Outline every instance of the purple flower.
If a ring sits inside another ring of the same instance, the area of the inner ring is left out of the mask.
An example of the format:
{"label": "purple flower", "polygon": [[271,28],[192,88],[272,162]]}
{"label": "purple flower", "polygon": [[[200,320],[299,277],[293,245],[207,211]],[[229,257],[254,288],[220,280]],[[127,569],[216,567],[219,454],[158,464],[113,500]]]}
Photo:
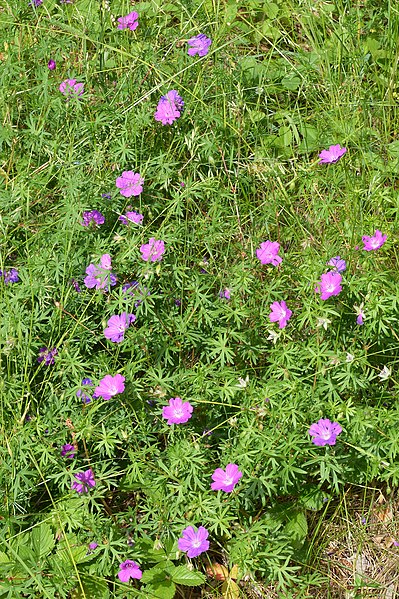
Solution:
{"label": "purple flower", "polygon": [[124,383],[125,379],[122,375],[118,374],[113,376],[107,375],[100,380],[99,385],[95,389],[95,393],[97,397],[103,397],[104,400],[109,400],[117,394],[123,393],[125,387]]}
{"label": "purple flower", "polygon": [[[122,289],[123,293],[127,294],[135,298],[138,295],[143,298],[146,296],[150,295],[150,293],[145,286],[144,288],[139,286],[139,281],[133,281],[127,283],[123,285]],[[137,299],[134,304],[136,308],[142,303],[143,299]]]}
{"label": "purple flower", "polygon": [[118,576],[121,582],[129,582],[130,578],[135,579],[141,579],[142,575],[142,571],[140,570],[139,565],[135,562],[130,560],[126,560],[119,565],[119,569]]}
{"label": "purple flower", "polygon": [[85,471],[75,474],[74,476],[77,480],[72,483],[71,488],[75,490],[79,493],[84,493],[88,492],[90,487],[95,487],[96,483],[94,478],[94,474],[91,468]]}
{"label": "purple flower", "polygon": [[73,278],[72,278],[70,282],[71,284],[74,288],[76,292],[80,293],[81,291],[81,289],[77,281]]}
{"label": "purple flower", "polygon": [[337,270],[336,271],[340,273],[345,271],[346,269],[346,264],[345,260],[340,258],[340,256],[338,256],[331,258],[326,264],[333,267]]}
{"label": "purple flower", "polygon": [[394,540],[393,543],[394,546],[397,547],[399,546],[399,541]]}
{"label": "purple flower", "polygon": [[169,405],[164,407],[163,406],[162,414],[163,418],[167,420],[168,425],[185,423],[191,418],[193,410],[193,406],[188,402],[183,402],[180,397],[179,397],[169,399]]}
{"label": "purple flower", "polygon": [[130,325],[136,320],[136,316],[133,314],[129,314],[123,313],[120,315],[114,315],[109,319],[107,323],[107,328],[103,331],[106,338],[115,343],[121,343],[124,339],[124,334]]}
{"label": "purple flower", "polygon": [[43,0],[32,0],[29,2],[29,6],[30,5],[34,7],[37,7],[41,5],[43,2]]}
{"label": "purple flower", "polygon": [[118,18],[118,29],[121,30],[128,28],[132,31],[133,31],[137,28],[138,24],[138,16],[139,16],[137,12],[134,11],[123,17]]}
{"label": "purple flower", "polygon": [[342,276],[338,272],[330,271],[329,272],[322,274],[320,283],[316,286],[315,290],[317,293],[321,293],[321,299],[324,300],[328,299],[329,297],[338,295],[342,290],[341,284],[342,280]]}
{"label": "purple flower", "polygon": [[61,456],[64,457],[72,459],[74,457],[76,450],[74,446],[70,444],[63,444],[61,448]]}
{"label": "purple flower", "polygon": [[89,545],[89,549],[90,551],[94,551],[98,546],[99,545],[95,542],[91,542]]}
{"label": "purple flower", "polygon": [[188,55],[193,56],[197,53],[200,58],[206,55],[212,42],[210,38],[209,38],[204,34],[199,34],[195,36],[188,40],[188,45],[190,46],[188,50]]}
{"label": "purple flower", "polygon": [[56,64],[55,60],[51,59],[48,61],[48,65],[47,65],[49,70],[54,70],[56,68]]}
{"label": "purple flower", "polygon": [[130,221],[136,224],[142,224],[142,223],[144,216],[134,211],[128,211],[123,215],[119,216],[119,219],[123,224],[128,225]]}
{"label": "purple flower", "polygon": [[363,318],[364,320],[364,313],[362,312],[360,312],[357,317],[356,321],[358,325],[363,325],[364,323]]}
{"label": "purple flower", "polygon": [[143,190],[143,186],[144,180],[142,176],[138,173],[134,173],[133,171],[124,171],[121,176],[116,179],[116,187],[120,189],[120,193],[125,197],[137,196],[140,195]]}
{"label": "purple flower", "polygon": [[225,289],[219,292],[219,297],[223,299],[230,300],[231,298],[230,290],[227,288],[225,288]]}
{"label": "purple flower", "polygon": [[103,193],[102,192],[101,197],[105,199],[111,200],[111,194],[109,193]]}
{"label": "purple flower", "polygon": [[153,262],[162,260],[162,257],[165,251],[164,241],[160,240],[156,240],[155,238],[150,238],[148,244],[141,245],[140,250],[142,254],[142,259],[145,261],[149,261]]}
{"label": "purple flower", "polygon": [[384,244],[387,239],[387,235],[383,235],[381,231],[376,230],[374,235],[370,237],[368,236],[363,236],[362,239],[364,246],[362,249],[366,251],[373,251],[378,249]]}
{"label": "purple flower", "polygon": [[201,526],[199,527],[197,533],[193,527],[194,526],[189,526],[182,531],[182,537],[178,539],[178,547],[180,551],[186,552],[188,557],[191,558],[196,557],[209,549],[208,533],[207,529]]}
{"label": "purple flower", "polygon": [[85,277],[84,282],[87,288],[92,288],[108,290],[108,283],[113,287],[116,283],[116,276],[110,271],[112,267],[111,264],[111,258],[109,254],[105,254],[101,257],[99,265],[90,264],[85,271],[88,276]]}
{"label": "purple flower", "polygon": [[160,121],[163,125],[172,124],[176,119],[180,117],[182,111],[184,106],[184,102],[183,100],[176,90],[170,90],[166,95],[161,97],[158,104],[154,117],[156,121]]}
{"label": "purple flower", "polygon": [[[76,393],[77,398],[81,398],[82,402],[86,404],[91,402],[91,396],[87,393],[81,389],[79,389]],[[81,385],[85,387],[88,386],[93,386],[93,381],[89,378],[83,378],[81,382]],[[96,397],[94,393],[92,398]]]}
{"label": "purple flower", "polygon": [[15,268],[11,268],[8,272],[7,270],[1,271],[0,269],[0,277],[3,277],[5,285],[6,284],[19,282],[19,274],[18,272]]}
{"label": "purple flower", "polygon": [[288,309],[285,300],[280,302],[273,302],[270,306],[272,311],[269,315],[270,322],[279,322],[279,329],[285,328],[289,319],[290,319],[292,315],[292,311]]}
{"label": "purple flower", "polygon": [[46,366],[53,365],[55,362],[55,357],[58,353],[58,351],[56,347],[55,347],[50,350],[47,347],[43,347],[39,349],[39,355],[36,362],[40,363],[44,361]]}
{"label": "purple flower", "polygon": [[319,155],[320,161],[319,159],[319,164],[324,164],[335,163],[346,153],[347,149],[338,144],[330,146],[328,150],[323,150]]}
{"label": "purple flower", "polygon": [[337,422],[332,422],[328,419],[321,419],[316,423],[312,424],[308,431],[309,435],[313,437],[312,441],[316,446],[335,445],[336,441],[336,437],[342,432],[342,428]]}
{"label": "purple flower", "polygon": [[217,468],[212,475],[213,482],[211,485],[211,490],[221,490],[227,493],[233,492],[234,487],[238,482],[242,476],[242,472],[240,472],[236,464],[229,463],[224,470],[220,468]]}
{"label": "purple flower", "polygon": [[100,225],[104,224],[105,220],[104,216],[97,210],[94,210],[90,211],[84,211],[82,217],[83,215],[83,219],[82,226],[87,227],[91,224],[96,225]]}
{"label": "purple flower", "polygon": [[260,248],[256,249],[256,254],[262,265],[267,264],[271,264],[276,266],[282,262],[282,258],[278,254],[280,246],[279,242],[272,242],[268,240],[261,243]]}
{"label": "purple flower", "polygon": [[59,90],[63,95],[67,96],[67,99],[74,97],[79,97],[83,94],[84,90],[84,83],[77,83],[75,79],[66,79],[59,85]]}

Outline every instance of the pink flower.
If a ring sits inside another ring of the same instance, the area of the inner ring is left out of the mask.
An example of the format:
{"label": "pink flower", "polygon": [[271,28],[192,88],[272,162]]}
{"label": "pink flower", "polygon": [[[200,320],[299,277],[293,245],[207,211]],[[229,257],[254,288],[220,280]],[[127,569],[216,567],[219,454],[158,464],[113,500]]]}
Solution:
{"label": "pink flower", "polygon": [[75,474],[74,476],[76,480],[71,484],[71,489],[75,490],[79,493],[85,493],[89,491],[89,488],[95,487],[96,483],[94,478],[94,474],[91,468],[85,471]]}
{"label": "pink flower", "polygon": [[136,224],[142,224],[142,223],[144,216],[134,211],[128,211],[123,215],[119,216],[119,219],[123,224],[128,225],[130,221]]}
{"label": "pink flower", "polygon": [[383,235],[381,231],[376,230],[374,236],[368,237],[370,236],[363,236],[362,239],[364,246],[362,249],[366,251],[371,251],[379,249],[383,245],[387,239],[387,235]]}
{"label": "pink flower", "polygon": [[156,240],[155,238],[150,238],[148,244],[144,244],[140,247],[140,251],[142,254],[142,259],[145,261],[149,261],[153,262],[162,260],[162,257],[165,251],[164,241],[160,240]]}
{"label": "pink flower", "polygon": [[285,300],[280,302],[273,302],[270,306],[272,311],[269,316],[270,322],[279,322],[279,329],[285,328],[289,319],[290,319],[292,315],[292,311],[288,309]]}
{"label": "pink flower", "polygon": [[77,83],[75,79],[66,79],[61,83],[59,87],[59,91],[68,98],[74,97],[78,97],[82,95],[84,91],[84,83]]}
{"label": "pink flower", "polygon": [[328,150],[323,150],[319,155],[320,161],[319,159],[319,164],[323,164],[336,163],[347,151],[346,147],[341,147],[339,144],[330,146]]}
{"label": "pink flower", "polygon": [[114,315],[108,320],[106,329],[104,331],[104,336],[112,342],[117,343],[121,343],[124,339],[124,334],[131,324],[136,320],[136,316],[133,314],[129,314],[123,313],[120,315]]}
{"label": "pink flower", "polygon": [[278,254],[280,246],[279,242],[272,242],[268,240],[261,243],[260,247],[256,251],[257,258],[260,260],[261,264],[271,264],[276,266],[282,262],[282,258]]}
{"label": "pink flower", "polygon": [[138,24],[138,16],[139,16],[137,12],[134,11],[123,17],[118,18],[118,29],[121,30],[128,28],[132,31],[133,31],[137,28]]}
{"label": "pink flower", "polygon": [[328,419],[321,419],[316,423],[312,424],[308,431],[309,434],[313,437],[312,441],[315,445],[320,446],[331,445],[335,445],[336,441],[336,437],[342,432],[342,428],[337,422],[332,422]]}
{"label": "pink flower", "polygon": [[118,576],[121,582],[129,582],[130,578],[135,579],[141,579],[142,575],[142,571],[140,570],[139,565],[135,562],[131,560],[126,560],[119,565],[119,569]]}
{"label": "pink flower", "polygon": [[115,275],[111,272],[111,258],[109,254],[105,254],[101,256],[99,265],[90,264],[85,271],[87,275],[84,280],[84,283],[87,288],[92,288],[108,290],[108,285],[114,286],[117,280]]}
{"label": "pink flower", "polygon": [[342,276],[337,272],[333,271],[330,271],[321,275],[321,281],[315,289],[316,293],[321,293],[321,299],[324,300],[328,299],[329,297],[338,295],[342,290],[341,284],[342,280]]}
{"label": "pink flower", "polygon": [[182,110],[183,112],[184,102],[183,100],[176,90],[170,90],[165,96],[161,96],[154,117],[156,121],[160,121],[164,125],[171,125],[176,119],[180,117]]}
{"label": "pink flower", "polygon": [[109,254],[105,254],[101,256],[100,263],[101,268],[105,269],[106,270],[111,270],[112,266],[111,261],[112,263],[111,257]]}
{"label": "pink flower", "polygon": [[119,374],[113,376],[107,375],[101,379],[100,383],[95,389],[95,395],[98,397],[102,396],[104,400],[110,400],[114,396],[123,392],[125,388],[124,382],[126,378]]}
{"label": "pink flower", "polygon": [[182,533],[182,537],[178,539],[178,547],[180,551],[186,552],[188,557],[191,558],[196,557],[209,549],[208,533],[207,529],[201,526],[199,527],[197,533],[192,526],[188,526]]}
{"label": "pink flower", "polygon": [[164,407],[163,406],[162,414],[163,418],[167,420],[168,425],[185,423],[191,418],[193,410],[193,406],[188,402],[183,402],[180,397],[179,397],[169,399],[169,405]]}
{"label": "pink flower", "polygon": [[143,186],[144,180],[139,173],[135,173],[132,171],[124,171],[121,176],[116,179],[116,185],[120,190],[121,195],[125,197],[137,196],[140,195],[143,190]]}
{"label": "pink flower", "polygon": [[209,38],[204,34],[199,34],[189,39],[187,43],[189,44],[188,55],[193,56],[197,53],[200,58],[206,55],[212,42],[210,38]]}
{"label": "pink flower", "polygon": [[222,468],[217,468],[212,475],[213,482],[211,485],[211,490],[221,490],[227,493],[232,492],[235,486],[242,476],[242,472],[239,471],[237,464],[230,463],[226,466],[226,470],[220,469]]}

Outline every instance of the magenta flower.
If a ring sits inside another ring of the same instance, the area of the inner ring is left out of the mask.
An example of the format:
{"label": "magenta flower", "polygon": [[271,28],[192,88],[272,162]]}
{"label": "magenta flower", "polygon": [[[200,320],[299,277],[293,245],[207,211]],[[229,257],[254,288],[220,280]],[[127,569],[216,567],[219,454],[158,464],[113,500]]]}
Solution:
{"label": "magenta flower", "polygon": [[134,11],[123,17],[118,18],[118,29],[121,30],[128,28],[132,31],[133,31],[137,28],[138,24],[138,16],[139,16],[137,12]]}
{"label": "magenta flower", "polygon": [[67,96],[67,99],[74,97],[79,97],[83,94],[84,90],[84,83],[77,83],[75,79],[66,79],[59,85],[59,90],[63,95]]}
{"label": "magenta flower", "polygon": [[124,224],[127,225],[131,222],[137,224],[142,224],[142,223],[144,216],[141,214],[134,211],[128,211],[123,215],[119,216],[119,220]]}
{"label": "magenta flower", "polygon": [[125,388],[124,382],[126,378],[119,374],[113,376],[107,375],[100,380],[99,385],[95,389],[95,395],[98,397],[103,397],[104,400],[110,400],[114,396],[123,392]]}
{"label": "magenta flower", "polygon": [[71,444],[63,444],[61,448],[61,456],[63,457],[70,458],[70,459],[74,458],[76,451],[75,447]]}
{"label": "magenta flower", "polygon": [[49,70],[54,70],[56,68],[56,64],[55,60],[51,59],[48,61],[48,65],[47,65]]}
{"label": "magenta flower", "polygon": [[50,350],[50,349],[46,347],[43,347],[39,349],[39,354],[37,360],[38,363],[44,362],[46,366],[53,365],[55,362],[55,356],[58,355],[58,351],[56,347],[55,347]]}
{"label": "magenta flower", "polygon": [[331,258],[326,264],[333,267],[337,270],[336,271],[340,273],[345,271],[346,269],[346,261],[339,256],[338,256]]}
{"label": "magenta flower", "polygon": [[270,322],[279,322],[279,329],[285,328],[289,319],[290,319],[292,315],[292,311],[288,309],[285,300],[280,302],[273,302],[270,306],[272,311],[269,315]]}
{"label": "magenta flower", "polygon": [[89,549],[90,551],[94,551],[98,546],[99,545],[95,542],[91,542],[89,545]]}
{"label": "magenta flower", "polygon": [[0,275],[3,279],[5,284],[14,283],[18,282],[19,280],[19,275],[18,271],[14,268],[10,268],[12,269],[8,270],[1,271],[0,269]]}
{"label": "magenta flower", "polygon": [[90,264],[85,271],[87,275],[84,280],[84,284],[89,288],[103,289],[108,292],[108,285],[114,286],[117,280],[115,275],[111,271],[112,266],[111,263],[111,258],[109,254],[105,254],[101,257],[99,265]]}
{"label": "magenta flower", "polygon": [[154,117],[156,121],[160,121],[163,125],[172,124],[176,119],[180,117],[182,110],[183,112],[184,102],[183,100],[176,90],[170,90],[166,95],[161,97],[158,104]]}
{"label": "magenta flower", "polygon": [[91,468],[85,471],[75,474],[74,476],[77,480],[72,483],[71,488],[75,490],[79,493],[84,493],[88,492],[90,488],[95,487],[96,483],[94,478],[94,474]]}
{"label": "magenta flower", "polygon": [[183,402],[180,397],[179,397],[169,399],[169,405],[164,407],[163,406],[162,414],[163,418],[167,420],[168,425],[185,423],[191,418],[193,410],[193,406],[188,402]]}
{"label": "magenta flower", "polygon": [[363,312],[361,310],[357,316],[357,317],[356,321],[358,325],[363,325],[364,323],[364,318],[365,316]]}
{"label": "magenta flower", "polygon": [[256,249],[256,254],[262,265],[267,264],[271,264],[276,266],[282,262],[282,258],[278,254],[280,246],[279,242],[272,242],[268,240],[261,243],[260,248]]}
{"label": "magenta flower", "polygon": [[91,211],[84,211],[82,216],[84,221],[80,224],[86,228],[92,224],[95,226],[104,224],[105,220],[104,216],[97,210],[93,210]]}
{"label": "magenta flower", "polygon": [[32,0],[29,2],[29,6],[30,5],[34,7],[37,7],[41,5],[42,5],[43,1],[44,0]]}
{"label": "magenta flower", "polygon": [[320,161],[319,159],[319,164],[324,164],[335,163],[346,153],[347,149],[338,144],[330,146],[328,150],[323,150],[319,155]]}
{"label": "magenta flower", "polygon": [[162,257],[165,251],[164,241],[160,240],[156,240],[155,238],[150,238],[148,244],[141,245],[140,250],[142,254],[142,259],[145,261],[149,261],[153,262],[162,260]]}
{"label": "magenta flower", "polygon": [[376,230],[374,236],[368,237],[370,236],[363,236],[362,239],[364,246],[362,249],[366,251],[373,251],[379,249],[385,243],[387,239],[387,235],[383,235],[381,231]]}
{"label": "magenta flower", "polygon": [[130,560],[126,560],[119,565],[120,571],[118,572],[118,576],[121,582],[129,582],[130,578],[135,579],[141,579],[142,575],[142,571],[140,570],[139,565],[135,562]]}
{"label": "magenta flower", "polygon": [[188,55],[193,56],[197,53],[200,58],[206,55],[212,42],[210,38],[209,38],[204,34],[199,34],[195,36],[188,40],[189,49],[188,50]]}
{"label": "magenta flower", "polygon": [[321,419],[316,423],[312,424],[308,431],[309,435],[313,437],[312,441],[316,446],[335,445],[336,441],[336,437],[342,432],[342,427],[336,422],[332,422],[328,419]]}
{"label": "magenta flower", "polygon": [[233,492],[234,487],[238,482],[242,476],[242,472],[240,472],[236,464],[229,463],[226,467],[226,471],[220,468],[217,468],[212,475],[213,482],[211,485],[211,490],[221,490],[227,493]]}
{"label": "magenta flower", "polygon": [[194,526],[189,526],[182,531],[182,537],[178,539],[178,547],[180,551],[186,552],[188,557],[191,558],[196,557],[209,549],[208,533],[207,529],[201,526],[199,527],[197,533],[193,527]]}
{"label": "magenta flower", "polygon": [[120,315],[115,315],[110,318],[107,323],[107,328],[103,331],[106,338],[115,343],[121,343],[124,339],[124,334],[131,324],[136,320],[136,316],[133,314],[129,314],[123,313]]}
{"label": "magenta flower", "polygon": [[330,271],[329,272],[322,274],[320,284],[319,282],[315,289],[316,293],[321,293],[321,299],[324,300],[328,299],[329,297],[338,295],[342,290],[341,284],[342,280],[342,276],[338,272]]}
{"label": "magenta flower", "polygon": [[223,299],[230,300],[231,298],[231,294],[230,289],[226,288],[219,292],[219,297]]}
{"label": "magenta flower", "polygon": [[121,195],[125,197],[137,196],[140,195],[143,190],[144,179],[139,173],[135,173],[132,171],[124,171],[121,176],[116,179],[116,185],[120,190]]}

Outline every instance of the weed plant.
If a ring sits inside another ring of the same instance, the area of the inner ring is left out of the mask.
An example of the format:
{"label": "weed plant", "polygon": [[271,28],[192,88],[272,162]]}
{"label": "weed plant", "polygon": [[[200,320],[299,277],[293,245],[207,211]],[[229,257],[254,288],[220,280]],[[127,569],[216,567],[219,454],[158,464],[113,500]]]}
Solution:
{"label": "weed plant", "polygon": [[[191,585],[204,597],[245,598],[273,583],[286,598],[323,582],[317,573],[303,567],[308,563],[307,512],[319,510],[347,484],[398,486],[399,414],[397,401],[398,327],[398,89],[397,80],[399,17],[395,3],[258,0],[154,0],[129,4],[127,0],[5,1],[0,9],[1,277],[0,597],[98,599],[194,597]],[[242,474],[229,491],[211,488],[212,474],[234,463]],[[189,527],[209,533],[191,559],[181,540]],[[188,40],[201,34],[213,41],[203,56],[188,54]],[[182,398],[184,419],[169,425],[165,416],[171,398]],[[318,154],[336,144],[348,150],[335,162],[322,164]],[[335,423],[335,438],[308,433],[321,419]],[[136,28],[119,19],[137,11]],[[268,257],[260,251],[267,240],[275,245]],[[169,124],[161,124],[167,110],[175,115]],[[333,293],[329,289],[329,272],[335,274]],[[377,234],[377,249],[367,248],[371,241]],[[181,100],[166,95],[175,89]]]}

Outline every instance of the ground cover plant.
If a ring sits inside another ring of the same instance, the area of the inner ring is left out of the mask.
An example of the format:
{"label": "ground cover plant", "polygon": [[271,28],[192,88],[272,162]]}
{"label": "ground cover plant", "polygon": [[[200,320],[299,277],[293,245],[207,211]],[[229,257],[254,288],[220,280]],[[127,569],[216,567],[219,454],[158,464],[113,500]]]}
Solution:
{"label": "ground cover plant", "polygon": [[[280,597],[326,596],[326,576],[314,563],[314,550],[330,505],[344,497],[347,488],[383,488],[387,497],[395,494],[399,477],[399,413],[396,399],[398,351],[397,243],[399,146],[397,113],[398,13],[391,3],[356,2],[177,0],[171,3],[79,0],[7,0],[0,8],[1,179],[0,298],[1,308],[0,597],[52,598],[197,597],[263,597],[271,586]],[[395,522],[390,523],[390,547],[397,552]]]}

